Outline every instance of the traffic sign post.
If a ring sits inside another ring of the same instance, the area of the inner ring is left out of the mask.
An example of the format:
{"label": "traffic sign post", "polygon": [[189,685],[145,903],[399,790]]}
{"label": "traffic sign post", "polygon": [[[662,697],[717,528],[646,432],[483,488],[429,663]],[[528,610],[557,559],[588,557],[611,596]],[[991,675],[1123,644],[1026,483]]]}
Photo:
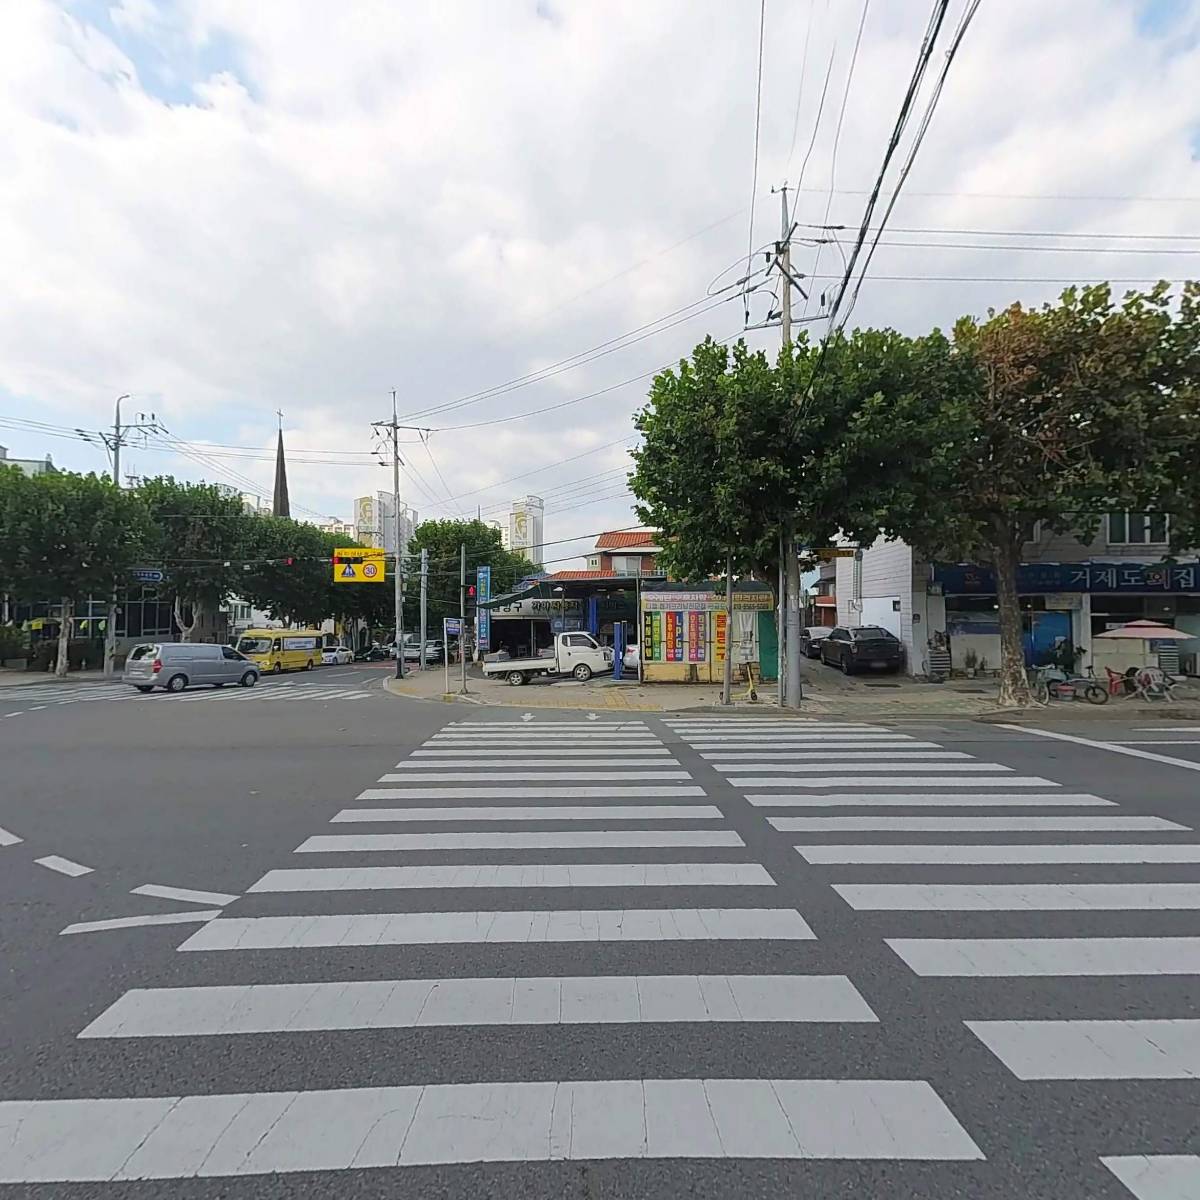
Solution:
{"label": "traffic sign post", "polygon": [[133,579],[138,582],[149,584],[157,584],[162,583],[165,577],[164,571],[160,569],[148,568],[134,568],[130,573]]}
{"label": "traffic sign post", "polygon": [[335,549],[333,560],[333,583],[384,583],[386,579],[385,552],[382,548],[353,547]]}
{"label": "traffic sign post", "polygon": [[[461,621],[457,618],[443,618],[443,643],[445,678],[445,694],[449,694],[449,637],[452,633],[461,636]],[[462,648],[460,640],[460,653]]]}

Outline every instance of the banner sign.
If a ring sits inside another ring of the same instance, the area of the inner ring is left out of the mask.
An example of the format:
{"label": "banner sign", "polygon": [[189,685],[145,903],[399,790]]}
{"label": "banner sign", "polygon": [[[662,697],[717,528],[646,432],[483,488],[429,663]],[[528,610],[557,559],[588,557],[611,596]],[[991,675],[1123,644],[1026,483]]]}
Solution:
{"label": "banner sign", "polygon": [[[724,592],[663,592],[643,591],[642,596],[642,610],[659,611],[678,610],[719,611],[726,609]],[[734,592],[734,608],[738,610],[772,611],[775,605],[770,590]]]}
{"label": "banner sign", "polygon": [[697,610],[689,610],[687,614],[688,631],[687,636],[689,662],[705,662],[706,653],[705,638],[706,614]]}
{"label": "banner sign", "polygon": [[715,649],[714,662],[723,663],[726,655],[727,635],[727,613],[719,612],[714,615],[715,629]]}
{"label": "banner sign", "polygon": [[644,612],[643,617],[643,623],[640,650],[640,654],[643,661],[652,661],[654,657],[653,639],[654,621],[654,615],[650,612]]}
{"label": "banner sign", "polygon": [[662,639],[662,613],[655,612],[651,615],[652,623],[651,656],[653,660],[660,661],[664,659]]}
{"label": "banner sign", "polygon": [[385,552],[380,548],[353,547],[335,549],[333,559],[333,583],[382,583],[386,581]]}
{"label": "banner sign", "polygon": [[680,614],[674,611],[668,611],[663,614],[664,627],[665,657],[667,661],[678,661],[679,655],[677,648],[677,641],[680,631]]}
{"label": "banner sign", "polygon": [[491,612],[482,606],[491,599],[491,565],[480,565],[477,570],[477,596],[476,633],[478,649],[482,652],[490,651],[490,632]]}
{"label": "banner sign", "polygon": [[[1055,563],[1021,564],[1017,570],[1018,593],[1142,593],[1151,592],[1188,593],[1200,590],[1200,563],[1156,564],[1100,562],[1087,561],[1079,563]],[[934,564],[933,580],[948,595],[995,595],[995,578],[991,567],[966,564]]]}

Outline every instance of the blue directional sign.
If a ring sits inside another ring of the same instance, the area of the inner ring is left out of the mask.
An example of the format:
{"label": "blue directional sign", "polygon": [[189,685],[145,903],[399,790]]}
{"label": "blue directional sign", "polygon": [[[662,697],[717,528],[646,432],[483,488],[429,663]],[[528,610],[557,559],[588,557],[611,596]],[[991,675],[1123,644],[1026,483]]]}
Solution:
{"label": "blue directional sign", "polygon": [[139,582],[149,584],[157,584],[163,582],[165,576],[164,571],[160,569],[144,568],[136,568],[131,571],[132,578]]}

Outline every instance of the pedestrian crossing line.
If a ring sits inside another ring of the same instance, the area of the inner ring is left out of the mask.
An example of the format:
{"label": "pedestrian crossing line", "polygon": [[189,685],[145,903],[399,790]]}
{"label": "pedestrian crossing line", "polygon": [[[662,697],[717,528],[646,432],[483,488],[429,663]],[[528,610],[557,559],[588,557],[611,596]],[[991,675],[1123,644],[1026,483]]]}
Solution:
{"label": "pedestrian crossing line", "polygon": [[558,888],[703,887],[774,887],[775,881],[762,865],[754,863],[672,863],[584,864],[476,864],[468,865],[283,869],[271,870],[247,890],[253,893],[334,892],[412,889],[520,888],[525,889]]}
{"label": "pedestrian crossing line", "polygon": [[767,822],[780,832],[807,832],[816,833],[854,831],[875,832],[1085,832],[1192,831],[1188,826],[1154,816],[1112,816],[1092,817],[1038,816],[952,816],[947,817],[901,816],[870,816],[770,817]]}
{"label": "pedestrian crossing line", "polygon": [[1200,1021],[1193,1019],[1085,1020],[1030,1020],[964,1021],[967,1028],[1020,1080],[1159,1080],[1200,1078]]}
{"label": "pedestrian crossing line", "polygon": [[621,1159],[852,1159],[978,1161],[985,1157],[928,1082],[921,1080],[701,1079],[696,1078],[447,1084],[186,1096],[0,1102],[0,1183],[84,1182],[233,1176],[464,1163]]}
{"label": "pedestrian crossing line", "polygon": [[[564,749],[496,749],[443,748],[439,749],[419,749],[412,751],[411,758],[484,758],[488,760],[514,758],[525,760],[562,758]],[[676,761],[666,747],[643,748],[619,748],[620,760],[655,760],[659,762],[672,763]],[[600,761],[606,764],[613,763],[613,749],[605,747],[591,747],[569,757],[572,762],[588,762],[587,755],[601,756]]]}
{"label": "pedestrian crossing line", "polygon": [[[765,771],[783,773],[799,773],[826,768],[826,764],[850,761],[854,764],[865,764],[882,760],[886,767],[869,766],[862,769],[876,770],[912,764],[918,769],[925,769],[927,762],[939,762],[947,760],[969,760],[971,756],[961,752],[912,750],[864,751],[853,749],[835,749],[828,751],[806,751],[791,756],[786,760],[755,761],[755,756],[747,755],[748,761],[718,761],[710,763],[713,769],[723,773],[742,771]],[[962,765],[962,770],[974,770],[979,768]],[[766,754],[758,758],[769,759]],[[929,769],[946,769],[939,766]]]}
{"label": "pedestrian crossing line", "polygon": [[386,787],[366,789],[355,798],[359,800],[410,800],[453,799],[476,800],[514,798],[537,799],[669,797],[693,797],[706,795],[703,787],[696,785],[655,785],[629,786],[615,785],[484,787]]}
{"label": "pedestrian crossing line", "polygon": [[[863,787],[918,789],[937,787],[961,787],[965,784],[975,787],[1038,788],[1051,788],[1061,786],[1055,781],[1034,776],[1020,777],[1004,774],[990,776],[981,774],[973,776],[962,777],[955,775],[939,776],[935,775],[878,777],[862,775],[844,777],[822,776],[806,779],[786,780],[787,786],[808,788]],[[769,794],[749,794],[745,797],[751,804],[770,799]],[[924,803],[926,797],[907,795],[903,797],[905,803]],[[781,802],[803,802],[784,797]]]}
{"label": "pedestrian crossing line", "polygon": [[88,867],[58,855],[51,854],[34,860],[37,864],[64,875],[71,877],[78,877],[93,873],[95,868]]}
{"label": "pedestrian crossing line", "polygon": [[572,731],[556,732],[545,730],[536,731],[523,729],[509,734],[487,734],[482,731],[462,732],[440,732],[433,734],[426,744],[454,742],[507,744],[559,742],[569,744],[596,742],[612,743],[625,742],[632,744],[658,744],[659,738],[648,730],[622,733],[604,733],[588,731]]}
{"label": "pedestrian crossing line", "polygon": [[235,894],[230,894],[178,888],[170,886],[148,883],[131,889],[130,894],[147,896],[197,904],[225,906],[231,904],[240,897]]}
{"label": "pedestrian crossing line", "polygon": [[819,746],[830,743],[868,747],[873,745],[908,744],[916,740],[893,734],[864,732],[860,733],[824,734],[780,734],[705,735],[684,741],[694,748],[720,748],[724,746],[777,746],[802,748],[806,746]]}
{"label": "pedestrian crossing line", "polygon": [[[864,807],[895,807],[916,808],[939,807],[1118,807],[1113,801],[1092,794],[1024,793],[997,793],[969,792],[913,795],[905,793],[864,792],[795,795],[753,794],[746,796],[747,801],[757,807],[851,808]],[[1005,779],[1004,783],[1019,784],[1017,780]],[[871,780],[878,785],[891,782]]]}
{"label": "pedestrian crossing line", "polygon": [[208,923],[177,947],[181,952],[362,947],[405,945],[613,943],[696,941],[810,941],[817,937],[797,910],[785,908],[660,908],[641,909],[486,911],[445,911],[261,917],[221,917]]}
{"label": "pedestrian crossing line", "polygon": [[879,1019],[847,977],[839,975],[780,975],[658,975],[409,979],[138,989],[128,991],[77,1035],[82,1039],[211,1036],[303,1031],[316,1032],[368,1029],[414,1029],[436,1027],[678,1023],[877,1023]]}
{"label": "pedestrian crossing line", "polygon": [[622,721],[554,721],[531,725],[530,723],[506,721],[453,722],[443,728],[447,730],[470,729],[529,732],[531,729],[536,730],[566,731],[575,730],[603,732],[620,731],[647,731],[645,721],[635,720]]}
{"label": "pedestrian crossing line", "polygon": [[1101,1157],[1100,1161],[1129,1191],[1136,1200],[1193,1200],[1200,1195],[1200,1155],[1133,1155]]}
{"label": "pedestrian crossing line", "polygon": [[[635,759],[625,762],[623,758],[615,762],[612,756],[597,757],[573,756],[568,758],[526,758],[506,759],[502,761],[452,758],[448,759],[405,761],[396,764],[394,769],[400,771],[423,771],[457,769],[488,773],[521,769],[568,770],[579,768],[610,768],[617,766],[628,772],[680,767],[674,758]],[[388,782],[401,782],[404,775],[386,776]],[[645,778],[645,774],[637,774],[636,778]]]}
{"label": "pedestrian crossing line", "polygon": [[424,833],[320,835],[309,837],[296,849],[295,853],[312,853],[500,849],[510,850],[710,847],[714,848],[745,847],[738,833],[731,830],[673,830],[622,830]]}
{"label": "pedestrian crossing line", "polygon": [[766,749],[755,746],[741,746],[731,749],[707,749],[700,752],[700,758],[707,760],[727,760],[779,759],[800,761],[834,755],[876,756],[906,752],[906,757],[923,750],[936,751],[947,754],[953,752],[943,751],[937,743],[917,741],[905,742],[844,743],[823,739],[812,744],[782,749],[776,749],[780,743],[774,741],[762,743]]}
{"label": "pedestrian crossing line", "polygon": [[[1011,772],[1012,768],[998,764],[974,762],[958,762],[952,763],[919,761],[910,764],[894,759],[887,762],[823,762],[813,765],[813,769],[826,773],[855,772],[877,772],[885,774],[910,765],[911,769],[926,772],[951,774],[961,783],[976,775],[987,775]],[[777,778],[731,777],[730,783],[737,787],[772,786],[797,786],[798,781],[782,776]],[[734,770],[746,770],[752,768],[734,765]]]}
{"label": "pedestrian crossing line", "polygon": [[23,839],[0,826],[0,847],[16,845],[22,843]]}
{"label": "pedestrian crossing line", "polygon": [[1167,911],[1200,910],[1200,884],[1185,883],[1021,884],[882,884],[834,883],[833,888],[851,908],[861,911],[1028,912],[1043,911]]}
{"label": "pedestrian crossing line", "polygon": [[809,864],[977,865],[1004,864],[1112,864],[1116,863],[1147,864],[1200,863],[1200,845],[1146,844],[1092,844],[1034,845],[1020,844],[980,845],[929,844],[803,845],[795,848]]}
{"label": "pedestrian crossing line", "polygon": [[722,820],[725,814],[714,805],[623,805],[601,806],[471,806],[344,809],[331,818],[331,823],[355,822],[514,821],[557,821],[574,820],[597,821],[692,820]]}
{"label": "pedestrian crossing line", "polygon": [[504,768],[502,774],[496,766],[475,768],[481,773],[473,774],[461,771],[407,775],[402,773],[387,773],[380,778],[379,783],[439,783],[455,782],[464,783],[494,781],[502,782],[523,780],[538,781],[574,781],[579,782],[659,780],[688,780],[692,777],[687,770],[600,771],[576,770],[527,770]]}
{"label": "pedestrian crossing line", "polygon": [[715,730],[719,732],[732,729],[771,730],[835,730],[839,729],[878,730],[886,727],[859,722],[842,722],[813,720],[786,720],[718,718],[703,720],[663,720],[673,732],[687,732]]}
{"label": "pedestrian crossing line", "polygon": [[889,938],[884,941],[919,977],[1031,978],[1038,977],[1200,975],[1200,937],[1085,937],[1081,938],[1059,938],[921,939]]}

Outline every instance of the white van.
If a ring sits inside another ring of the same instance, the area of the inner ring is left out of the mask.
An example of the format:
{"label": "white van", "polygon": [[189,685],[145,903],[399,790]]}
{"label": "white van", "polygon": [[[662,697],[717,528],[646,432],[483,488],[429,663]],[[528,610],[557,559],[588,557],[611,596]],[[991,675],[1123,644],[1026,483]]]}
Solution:
{"label": "white van", "polygon": [[123,680],[146,694],[158,687],[176,693],[190,686],[203,685],[221,687],[228,683],[252,688],[259,680],[259,668],[245,656],[229,646],[201,643],[155,643],[134,646],[125,662]]}

